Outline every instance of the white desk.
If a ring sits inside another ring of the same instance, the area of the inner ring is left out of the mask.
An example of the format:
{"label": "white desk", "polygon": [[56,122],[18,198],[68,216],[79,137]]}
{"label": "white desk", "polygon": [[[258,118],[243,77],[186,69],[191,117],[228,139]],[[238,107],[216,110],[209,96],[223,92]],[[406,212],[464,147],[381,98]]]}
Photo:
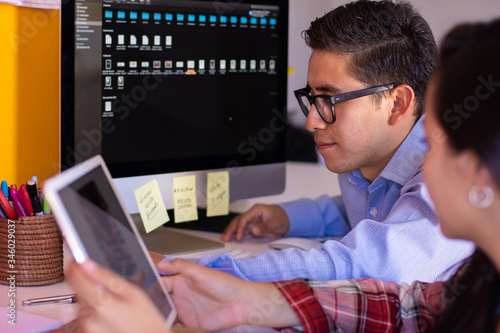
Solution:
{"label": "white desk", "polygon": [[[329,172],[323,165],[319,165],[307,163],[289,162],[287,165],[286,188],[283,194],[247,200],[242,200],[232,203],[230,207],[232,211],[242,212],[249,208],[256,203],[280,203],[306,197],[314,198],[323,194],[336,195],[340,193],[337,180],[337,176]],[[65,280],[52,285],[35,287],[16,287],[16,298],[17,310],[36,314],[59,320],[66,324],[77,316],[77,304],[60,304],[36,306],[22,306],[22,301],[31,298],[44,297],[56,295],[71,294],[72,290]],[[258,239],[246,238],[243,242],[239,243],[234,242],[226,243],[224,248],[187,254],[178,257],[200,257],[206,254],[237,250],[261,253],[269,250],[268,243],[271,239],[267,238]],[[209,232],[175,229],[178,231],[219,241],[219,234]],[[8,295],[9,286],[0,285],[0,307],[6,307],[10,299]],[[69,252],[65,247],[65,266],[71,259]],[[7,320],[5,317],[0,320]]]}

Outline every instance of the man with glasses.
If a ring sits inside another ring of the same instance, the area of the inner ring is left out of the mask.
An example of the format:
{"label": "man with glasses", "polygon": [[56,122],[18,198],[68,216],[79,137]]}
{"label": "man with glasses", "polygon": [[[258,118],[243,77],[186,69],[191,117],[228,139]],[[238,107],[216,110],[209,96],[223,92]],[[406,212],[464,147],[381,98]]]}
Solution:
{"label": "man with glasses", "polygon": [[233,220],[223,233],[222,241],[241,240],[246,233],[256,236],[307,236],[311,237],[344,236],[341,241],[331,240],[325,242],[320,250],[303,251],[292,249],[235,260],[228,256],[206,255],[199,263],[254,281],[265,281],[301,278],[324,280],[370,277],[398,282],[429,281],[447,277],[455,271],[451,268],[471,253],[472,245],[467,242],[446,239],[440,232],[434,210],[421,176],[420,168],[427,150],[422,123],[424,89],[436,65],[437,49],[428,23],[407,3],[386,1],[358,1],[337,8],[311,23],[310,27],[304,34],[306,42],[312,49],[309,65],[306,88],[294,92],[305,116],[307,129],[313,132],[319,153],[323,156],[327,168],[338,175],[342,196],[336,197],[322,196],[316,199],[304,199],[280,205],[256,205]]}

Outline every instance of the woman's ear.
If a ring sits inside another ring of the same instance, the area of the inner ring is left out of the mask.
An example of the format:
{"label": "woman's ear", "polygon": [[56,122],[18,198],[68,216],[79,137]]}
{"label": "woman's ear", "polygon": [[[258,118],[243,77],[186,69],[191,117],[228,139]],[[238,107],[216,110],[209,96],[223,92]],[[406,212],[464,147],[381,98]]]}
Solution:
{"label": "woman's ear", "polygon": [[495,181],[489,169],[485,163],[477,159],[478,162],[473,170],[472,177],[472,185],[469,191],[469,201],[472,206],[478,209],[484,209],[490,207],[494,201],[495,197],[496,188],[497,188]]}
{"label": "woman's ear", "polygon": [[389,121],[390,125],[394,125],[400,121],[401,119],[414,116],[416,105],[415,98],[415,94],[412,88],[408,85],[403,84],[396,87],[392,90],[390,98],[393,100],[393,107],[391,110]]}
{"label": "woman's ear", "polygon": [[456,164],[464,178],[464,181],[468,183],[472,186],[484,187],[485,186],[495,186],[494,180],[488,167],[475,152],[470,149],[466,149],[459,153],[458,159],[456,160]]}
{"label": "woman's ear", "polygon": [[490,186],[488,187],[495,188],[496,184],[492,175],[489,169],[485,163],[484,162],[480,162],[478,161],[476,168],[474,183],[474,185],[481,187]]}

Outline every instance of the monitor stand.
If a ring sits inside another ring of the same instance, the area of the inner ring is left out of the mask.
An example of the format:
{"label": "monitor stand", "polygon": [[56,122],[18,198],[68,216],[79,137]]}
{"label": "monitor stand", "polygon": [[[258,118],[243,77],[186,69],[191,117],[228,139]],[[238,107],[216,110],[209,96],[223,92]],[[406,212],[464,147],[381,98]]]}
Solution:
{"label": "monitor stand", "polygon": [[223,242],[221,242],[187,234],[173,229],[160,227],[146,234],[140,214],[130,214],[148,250],[154,252],[166,255],[183,254],[191,252],[211,250],[212,249],[222,248],[225,246]]}
{"label": "monitor stand", "polygon": [[239,215],[239,213],[231,212],[227,215],[210,217],[207,217],[206,210],[202,208],[198,208],[198,220],[194,221],[185,222],[179,223],[175,223],[174,217],[174,213],[173,209],[168,210],[168,214],[171,219],[170,221],[164,224],[164,226],[182,229],[197,230],[214,232],[221,233],[229,223],[235,216]]}

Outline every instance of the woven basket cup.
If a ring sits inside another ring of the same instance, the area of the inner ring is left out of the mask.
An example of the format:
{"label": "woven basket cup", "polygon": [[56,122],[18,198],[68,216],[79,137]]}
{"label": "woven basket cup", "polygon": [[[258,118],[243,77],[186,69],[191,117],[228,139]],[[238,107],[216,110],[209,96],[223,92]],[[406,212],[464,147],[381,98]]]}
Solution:
{"label": "woven basket cup", "polygon": [[61,234],[54,219],[53,215],[37,216],[21,217],[16,220],[0,218],[0,283],[8,285],[13,284],[20,286],[34,286],[51,284],[64,280],[63,263],[63,242]]}

